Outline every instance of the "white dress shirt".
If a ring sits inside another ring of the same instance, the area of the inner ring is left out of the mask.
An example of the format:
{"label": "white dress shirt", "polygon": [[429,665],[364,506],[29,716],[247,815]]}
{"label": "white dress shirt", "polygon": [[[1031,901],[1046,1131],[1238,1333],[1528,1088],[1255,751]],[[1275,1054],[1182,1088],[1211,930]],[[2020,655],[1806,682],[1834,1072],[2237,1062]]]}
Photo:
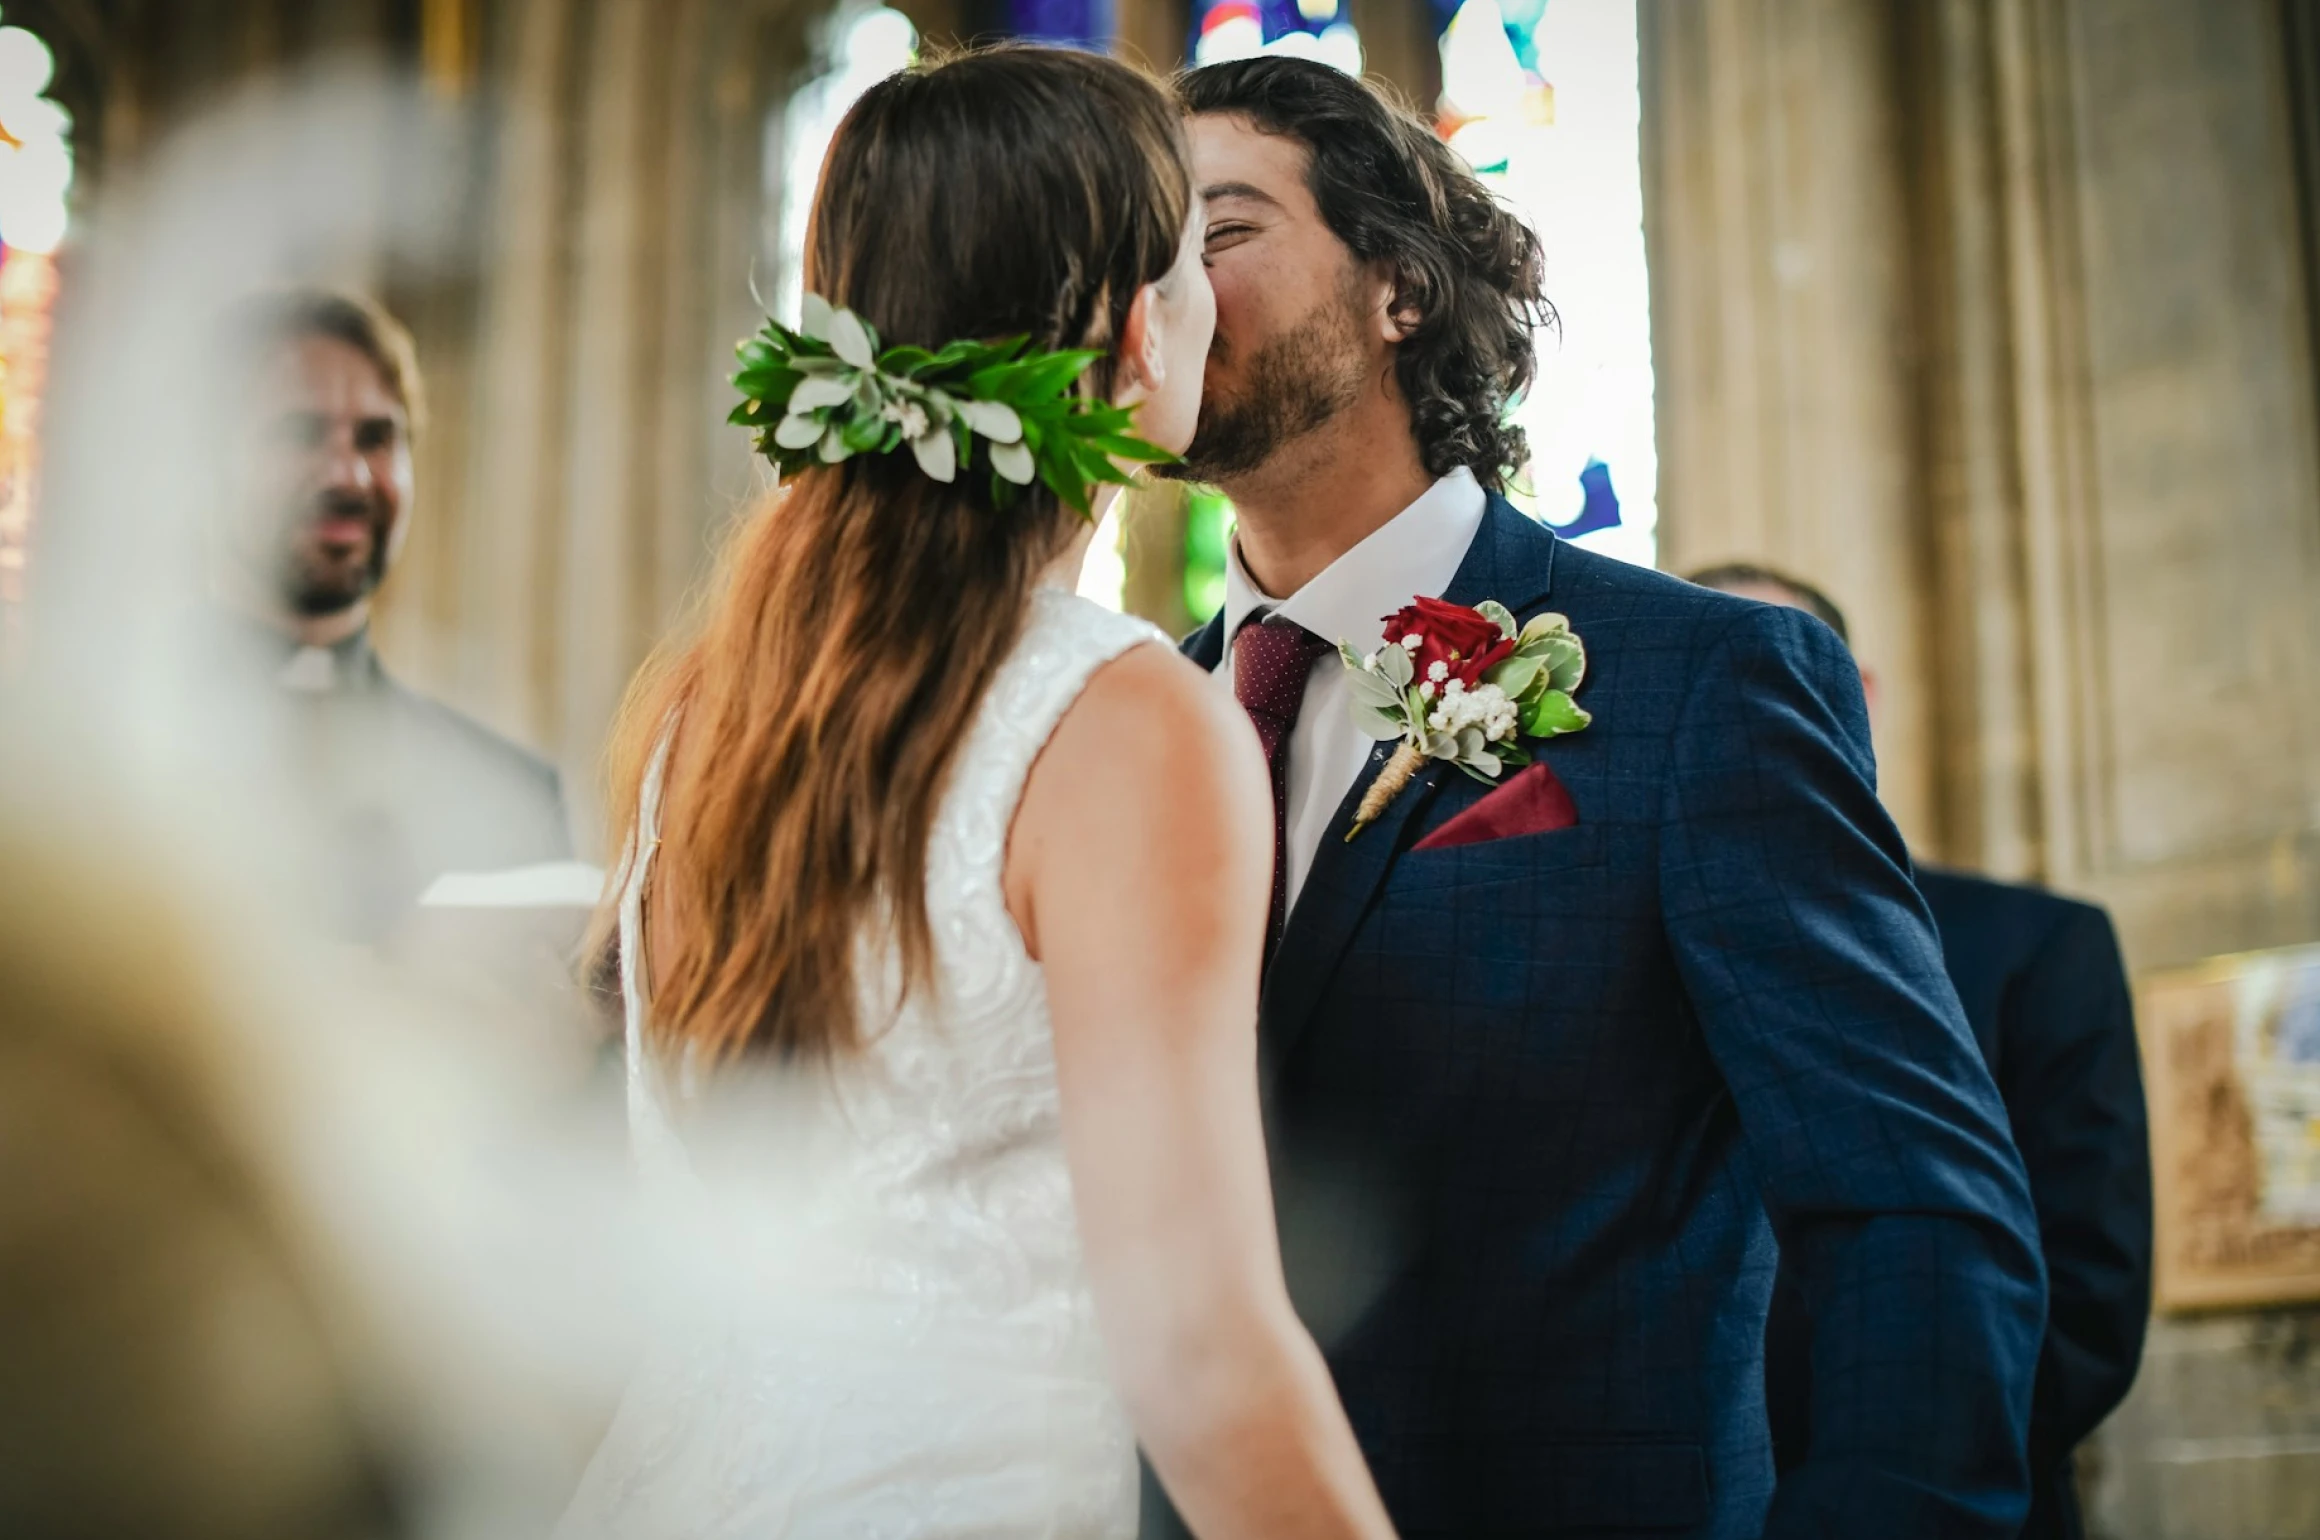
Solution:
{"label": "white dress shirt", "polygon": [[[1227,561],[1222,660],[1213,675],[1230,690],[1233,680],[1233,638],[1252,610],[1273,612],[1331,643],[1345,642],[1364,655],[1382,642],[1383,620],[1420,597],[1439,597],[1453,579],[1481,526],[1488,500],[1471,472],[1462,467],[1441,478],[1418,499],[1284,600],[1264,594],[1244,569],[1236,543]],[[1341,661],[1333,652],[1315,663],[1288,747],[1286,813],[1287,899],[1293,907],[1331,820],[1377,743],[1353,725]]]}

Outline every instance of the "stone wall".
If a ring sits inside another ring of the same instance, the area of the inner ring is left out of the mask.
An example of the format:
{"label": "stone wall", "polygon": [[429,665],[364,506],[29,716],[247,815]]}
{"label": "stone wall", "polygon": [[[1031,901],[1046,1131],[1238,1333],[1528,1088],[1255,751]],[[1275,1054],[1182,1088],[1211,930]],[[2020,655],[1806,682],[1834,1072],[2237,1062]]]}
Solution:
{"label": "stone wall", "polygon": [[[1826,583],[1860,620],[1860,652],[1883,683],[1879,751],[1888,799],[1921,853],[2086,894],[2111,907],[2138,973],[2226,951],[2320,940],[2320,420],[2314,404],[2312,197],[2316,56],[2306,6],[2255,0],[1644,0],[1645,158],[1660,420],[1662,549],[1668,566],[1752,554]],[[2309,1359],[2320,1315],[2283,1312],[2155,1323],[2143,1378],[2086,1460],[2098,1532],[2137,1540],[2227,1540],[2320,1533],[2320,1377]]]}

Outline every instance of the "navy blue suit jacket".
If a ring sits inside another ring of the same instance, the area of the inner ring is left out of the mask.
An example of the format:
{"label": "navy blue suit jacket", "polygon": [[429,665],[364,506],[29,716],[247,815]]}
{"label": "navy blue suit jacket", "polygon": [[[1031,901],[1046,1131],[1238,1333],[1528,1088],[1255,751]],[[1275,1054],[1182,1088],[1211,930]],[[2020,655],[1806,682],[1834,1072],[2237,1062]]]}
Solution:
{"label": "navy blue suit jacket", "polygon": [[[2028,1443],[2033,1495],[2024,1540],[2074,1540],[2083,1533],[2071,1465],[2071,1452],[2126,1395],[2138,1367],[2151,1299],[2152,1195],[2147,1126],[2129,984],[2111,925],[2102,910],[2037,889],[1923,867],[1917,876],[1941,935],[1947,965],[1982,1053],[1997,1082],[2031,1184],[2049,1282],[2049,1322],[2039,1361]],[[1793,1287],[1783,1278],[1767,1340],[1767,1382],[1778,1464],[1801,1460],[1809,1444],[1809,1360]]]}
{"label": "navy blue suit jacket", "polygon": [[[1879,804],[1858,673],[1835,636],[1806,616],[1712,592],[1570,546],[1495,497],[1446,598],[1565,613],[1588,649],[1590,728],[1541,748],[1577,805],[1576,826],[1435,851],[1410,847],[1485,792],[1449,766],[1429,766],[1355,842],[1326,837],[1266,974],[1259,1019],[1285,1261],[1394,1519],[1404,1534],[1961,1537],[2010,1535],[2025,1509],[2023,1445],[2044,1302],[2030,1198],[1993,1083],[1968,1032],[1901,841]],[[1775,1493],[1760,1360],[1778,1236],[1802,1279],[1814,1322],[1816,1443]],[[1213,668],[1224,641],[1213,622],[1185,650]],[[1340,829],[1386,756],[1382,746],[1336,814]]]}

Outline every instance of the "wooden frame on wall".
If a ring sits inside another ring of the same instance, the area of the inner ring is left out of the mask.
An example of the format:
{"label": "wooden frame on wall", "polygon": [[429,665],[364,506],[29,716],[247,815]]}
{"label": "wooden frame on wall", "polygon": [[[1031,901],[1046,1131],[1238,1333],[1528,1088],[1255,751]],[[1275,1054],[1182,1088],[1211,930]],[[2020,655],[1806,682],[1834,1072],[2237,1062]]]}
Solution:
{"label": "wooden frame on wall", "polygon": [[2156,1207],[2155,1304],[2163,1312],[2320,1302],[2320,945],[2232,955],[2146,977],[2138,988],[2138,1017],[2151,1130]]}

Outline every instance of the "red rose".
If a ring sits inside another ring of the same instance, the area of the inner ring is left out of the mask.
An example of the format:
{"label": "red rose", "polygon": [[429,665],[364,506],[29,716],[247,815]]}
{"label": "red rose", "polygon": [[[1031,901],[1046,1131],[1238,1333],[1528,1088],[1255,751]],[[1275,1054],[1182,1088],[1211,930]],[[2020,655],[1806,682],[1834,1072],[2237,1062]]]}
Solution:
{"label": "red rose", "polygon": [[1406,636],[1417,635],[1421,642],[1411,655],[1417,679],[1431,678],[1431,666],[1438,661],[1446,665],[1449,676],[1459,678],[1469,689],[1479,683],[1484,673],[1515,651],[1516,641],[1504,637],[1496,623],[1476,610],[1423,596],[1384,621],[1383,640],[1389,644],[1400,644]]}

